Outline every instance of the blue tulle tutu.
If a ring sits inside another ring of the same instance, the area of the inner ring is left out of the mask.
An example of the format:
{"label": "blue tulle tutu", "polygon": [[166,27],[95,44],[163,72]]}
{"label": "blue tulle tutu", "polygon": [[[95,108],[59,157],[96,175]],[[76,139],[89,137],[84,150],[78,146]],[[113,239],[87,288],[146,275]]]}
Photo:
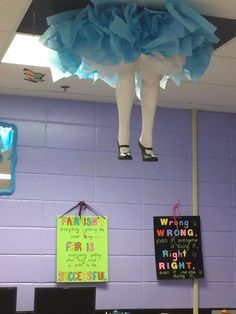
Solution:
{"label": "blue tulle tutu", "polygon": [[186,77],[191,80],[196,80],[202,75],[209,65],[214,46],[219,40],[215,34],[216,28],[198,13],[179,0],[166,0],[163,10],[158,10],[138,7],[135,1],[127,4],[120,1],[104,0],[93,0],[85,8],[62,13],[52,16],[47,19],[49,27],[39,40],[50,49],[50,63],[53,69],[57,71],[57,78],[76,75],[82,78],[95,80],[99,78],[115,88],[117,77],[117,69],[120,62],[137,64],[136,81],[138,85],[143,66],[147,65],[154,74],[159,76],[163,88],[168,78],[179,84],[182,78]]}

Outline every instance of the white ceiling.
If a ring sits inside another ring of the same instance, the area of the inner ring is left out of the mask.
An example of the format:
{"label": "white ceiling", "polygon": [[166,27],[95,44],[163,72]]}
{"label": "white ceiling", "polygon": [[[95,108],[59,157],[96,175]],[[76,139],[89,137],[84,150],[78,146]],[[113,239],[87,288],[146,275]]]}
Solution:
{"label": "white ceiling", "polygon": [[[215,51],[212,62],[204,76],[197,82],[184,81],[179,88],[171,83],[167,87],[167,89],[161,92],[159,104],[164,107],[195,108],[205,110],[209,110],[231,112],[236,112],[236,37],[229,42]],[[0,93],[5,94],[24,95],[90,101],[114,103],[115,99],[114,89],[99,80],[95,84],[89,80],[81,80],[77,78],[67,78],[52,84],[51,74],[48,68],[34,68],[30,67],[33,71],[41,72],[46,74],[44,82],[34,83],[24,80],[23,70],[24,66],[13,65],[0,63]],[[32,0],[0,0],[0,56],[1,60],[13,37],[17,28]],[[198,9],[203,14],[234,19],[236,19],[236,4],[235,0],[189,0],[188,2]],[[156,4],[158,0],[136,0],[141,4],[143,3]],[[68,85],[71,86],[66,92],[59,86]],[[128,2],[133,0],[123,0]]]}

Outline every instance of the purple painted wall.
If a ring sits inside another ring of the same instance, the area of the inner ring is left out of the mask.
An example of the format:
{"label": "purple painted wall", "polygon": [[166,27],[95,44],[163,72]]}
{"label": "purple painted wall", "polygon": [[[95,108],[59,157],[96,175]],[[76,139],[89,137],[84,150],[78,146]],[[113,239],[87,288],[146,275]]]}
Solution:
{"label": "purple painted wall", "polygon": [[[33,310],[34,286],[52,286],[55,280],[55,217],[74,205],[80,200],[84,200],[109,217],[109,261],[110,283],[97,286],[97,308],[192,308],[192,282],[187,280],[181,281],[157,281],[155,272],[152,221],[153,215],[169,215],[173,204],[178,200],[182,202],[181,214],[191,215],[192,209],[191,155],[192,151],[191,134],[191,111],[162,109],[158,112],[155,131],[155,147],[158,147],[160,163],[141,163],[141,156],[137,146],[141,122],[139,106],[133,108],[132,117],[131,148],[134,160],[130,162],[118,161],[116,148],[117,118],[115,105],[83,103],[44,99],[7,96],[0,96],[0,120],[14,122],[18,128],[18,159],[16,178],[16,191],[11,197],[0,197],[0,286],[18,286],[18,310]],[[200,307],[236,307],[236,140],[236,115],[200,112],[199,117],[199,199],[202,228],[203,247],[206,278],[200,281]]]}
{"label": "purple painted wall", "polygon": [[208,113],[207,112],[199,114],[199,196],[200,214],[202,218],[203,238],[203,247],[205,259],[206,279],[200,283],[200,302],[203,307],[232,307],[236,307],[236,200],[235,195],[236,171],[236,115],[225,114],[221,113]]}

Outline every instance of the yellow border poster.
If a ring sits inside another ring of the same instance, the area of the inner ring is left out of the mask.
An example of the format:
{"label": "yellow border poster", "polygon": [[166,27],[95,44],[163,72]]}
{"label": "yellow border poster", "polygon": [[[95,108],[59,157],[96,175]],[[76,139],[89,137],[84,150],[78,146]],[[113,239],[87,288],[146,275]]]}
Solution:
{"label": "yellow border poster", "polygon": [[108,282],[108,221],[107,217],[101,216],[63,216],[61,217],[57,217],[57,282],[63,283],[96,282]]}

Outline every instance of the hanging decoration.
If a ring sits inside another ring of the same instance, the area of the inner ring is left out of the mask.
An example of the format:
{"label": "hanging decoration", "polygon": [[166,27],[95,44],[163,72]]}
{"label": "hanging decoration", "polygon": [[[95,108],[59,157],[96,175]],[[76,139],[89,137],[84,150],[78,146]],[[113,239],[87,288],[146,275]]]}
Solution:
{"label": "hanging decoration", "polygon": [[[85,202],[81,201],[63,215],[57,218],[57,277],[56,281],[59,283],[71,283],[94,282],[108,282],[108,219],[100,214]],[[82,213],[87,209],[91,211],[96,215],[94,216],[83,216]],[[79,215],[75,216],[68,216],[67,214],[75,209],[79,209]]]}
{"label": "hanging decoration", "polygon": [[197,81],[209,66],[213,50],[213,45],[219,42],[219,38],[215,35],[216,27],[197,12],[180,0],[166,0],[162,9],[158,10],[145,7],[139,7],[135,1],[127,3],[117,0],[92,0],[85,8],[64,12],[47,18],[48,28],[39,41],[49,48],[49,58],[51,66],[52,75],[55,80],[73,75],[83,78],[95,80],[100,79],[116,89],[116,97],[119,117],[118,144],[118,159],[123,160],[131,160],[132,156],[129,147],[129,126],[131,110],[134,99],[135,92],[141,101],[142,109],[142,132],[137,142],[142,154],[142,161],[158,161],[157,157],[153,152],[153,126],[159,95],[158,86],[165,89],[168,79],[179,85],[184,77],[193,81]]}
{"label": "hanging decoration", "polygon": [[176,216],[176,210],[179,210],[180,203],[178,203],[173,207],[173,216],[164,216],[154,217],[154,236],[155,254],[157,278],[158,280],[165,279],[188,279],[203,278],[204,274],[201,245],[200,220],[200,216]]}
{"label": "hanging decoration", "polygon": [[[112,86],[116,87],[117,77],[117,65],[122,61],[129,64],[137,61],[140,56],[148,56],[147,61],[156,61],[156,67],[155,72],[158,76],[162,75],[161,86],[165,86],[167,77],[179,85],[182,76],[196,81],[204,72],[208,66],[213,49],[213,45],[220,40],[214,35],[216,28],[203,17],[180,0],[169,0],[165,1],[163,10],[153,10],[146,8],[140,9],[134,1],[127,4],[117,1],[109,1],[93,0],[85,8],[61,13],[47,18],[49,27],[40,40],[44,45],[56,52],[51,55],[51,64],[61,71],[61,77],[68,75],[77,75],[81,78],[95,79],[100,78]],[[136,85],[140,84],[139,73],[136,73]]]}

